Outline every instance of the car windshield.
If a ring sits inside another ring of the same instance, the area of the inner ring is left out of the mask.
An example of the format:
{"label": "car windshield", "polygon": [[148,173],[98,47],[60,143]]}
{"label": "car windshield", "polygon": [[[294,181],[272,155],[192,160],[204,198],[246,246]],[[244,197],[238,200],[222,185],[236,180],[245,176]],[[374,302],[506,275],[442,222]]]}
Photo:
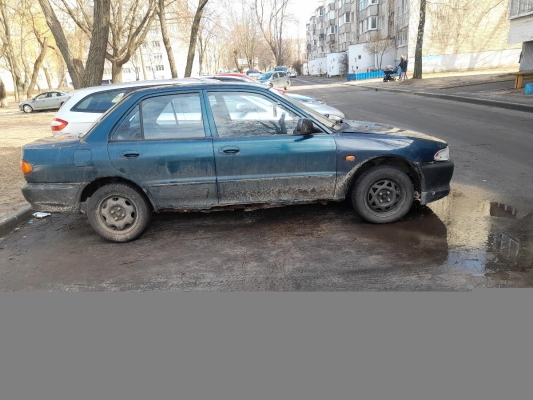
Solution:
{"label": "car windshield", "polygon": [[261,80],[265,80],[271,78],[273,74],[272,72],[270,72],[262,74],[260,78],[259,79]]}
{"label": "car windshield", "polygon": [[274,93],[285,98],[288,101],[312,116],[316,120],[330,129],[338,132],[343,130],[345,124],[339,122],[328,118],[309,107],[305,103],[286,95],[274,89],[269,89]]}

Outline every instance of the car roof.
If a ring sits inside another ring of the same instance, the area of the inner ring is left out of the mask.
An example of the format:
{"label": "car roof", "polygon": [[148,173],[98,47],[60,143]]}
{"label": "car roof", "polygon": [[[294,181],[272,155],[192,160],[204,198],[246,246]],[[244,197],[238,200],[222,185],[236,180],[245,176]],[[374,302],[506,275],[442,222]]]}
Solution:
{"label": "car roof", "polygon": [[[127,88],[139,86],[155,86],[189,84],[197,83],[202,81],[201,79],[193,78],[182,78],[180,79],[150,80],[118,83],[116,84],[101,85],[77,89],[71,92],[68,102],[70,104],[77,102],[88,95],[95,93],[109,91],[123,88]],[[66,110],[68,107],[64,107]]]}

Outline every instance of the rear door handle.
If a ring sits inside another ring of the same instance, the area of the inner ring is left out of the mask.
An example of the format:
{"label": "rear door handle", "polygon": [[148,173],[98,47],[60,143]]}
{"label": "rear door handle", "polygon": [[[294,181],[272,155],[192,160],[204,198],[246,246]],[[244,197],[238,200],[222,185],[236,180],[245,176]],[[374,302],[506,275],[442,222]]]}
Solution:
{"label": "rear door handle", "polygon": [[241,149],[235,146],[225,146],[227,147],[222,147],[218,150],[220,154],[229,155],[235,155],[239,153]]}
{"label": "rear door handle", "polygon": [[133,159],[139,157],[140,153],[136,151],[132,150],[130,150],[122,153],[122,157],[128,159]]}

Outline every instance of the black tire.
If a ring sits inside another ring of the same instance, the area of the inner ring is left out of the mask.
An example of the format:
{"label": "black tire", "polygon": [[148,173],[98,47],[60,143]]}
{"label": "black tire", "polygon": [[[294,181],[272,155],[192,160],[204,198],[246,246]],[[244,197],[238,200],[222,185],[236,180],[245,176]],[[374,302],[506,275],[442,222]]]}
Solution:
{"label": "black tire", "polygon": [[148,202],[146,198],[138,189],[123,183],[115,183],[106,185],[98,189],[90,198],[88,204],[88,219],[90,224],[95,231],[105,239],[116,242],[127,242],[135,239],[141,235],[149,224],[151,217],[151,210]]}
{"label": "black tire", "polygon": [[403,172],[395,167],[385,166],[376,166],[363,173],[356,181],[351,193],[352,203],[355,210],[363,219],[369,222],[378,224],[395,222],[403,217],[408,212],[412,205],[414,197],[414,190],[413,185],[409,177]]}
{"label": "black tire", "polygon": [[23,110],[25,113],[29,113],[33,112],[33,108],[29,105],[27,104],[23,106]]}

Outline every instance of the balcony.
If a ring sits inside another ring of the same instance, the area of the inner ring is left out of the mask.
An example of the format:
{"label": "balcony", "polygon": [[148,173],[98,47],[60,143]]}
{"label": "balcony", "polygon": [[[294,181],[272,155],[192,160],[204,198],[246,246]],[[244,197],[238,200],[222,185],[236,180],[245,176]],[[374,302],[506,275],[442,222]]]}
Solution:
{"label": "balcony", "polygon": [[339,33],[341,34],[343,33],[347,33],[351,32],[351,25],[350,23],[346,23],[342,25],[341,25],[339,29]]}
{"label": "balcony", "polygon": [[342,15],[346,13],[350,13],[351,11],[351,4],[347,3],[349,4],[345,4],[338,9],[337,13],[338,15]]}
{"label": "balcony", "polygon": [[368,6],[366,9],[365,9],[361,11],[360,16],[360,20],[362,20],[366,19],[371,16],[377,16],[379,13],[379,9],[377,4],[376,4]]}
{"label": "balcony", "polygon": [[330,34],[326,36],[326,43],[335,43],[336,39],[336,34]]}
{"label": "balcony", "polygon": [[404,13],[404,14],[398,16],[397,21],[397,29],[402,29],[408,26],[409,22],[409,15],[408,13]]}

